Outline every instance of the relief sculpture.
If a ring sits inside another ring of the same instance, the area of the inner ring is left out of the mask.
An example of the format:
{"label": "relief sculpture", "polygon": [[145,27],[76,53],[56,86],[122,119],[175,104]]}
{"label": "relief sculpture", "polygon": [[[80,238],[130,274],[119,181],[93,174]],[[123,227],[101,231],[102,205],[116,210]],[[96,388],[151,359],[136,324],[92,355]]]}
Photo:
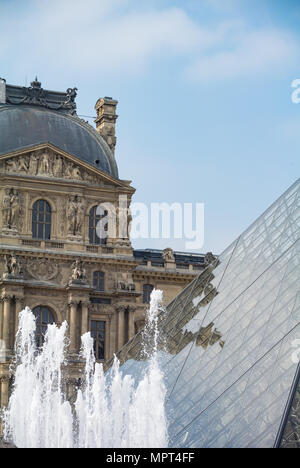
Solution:
{"label": "relief sculpture", "polygon": [[103,182],[100,177],[66,158],[47,149],[34,152],[29,155],[16,156],[0,163],[0,169],[6,173],[25,174],[29,176],[54,177],[54,178],[81,181],[94,185],[103,186]]}

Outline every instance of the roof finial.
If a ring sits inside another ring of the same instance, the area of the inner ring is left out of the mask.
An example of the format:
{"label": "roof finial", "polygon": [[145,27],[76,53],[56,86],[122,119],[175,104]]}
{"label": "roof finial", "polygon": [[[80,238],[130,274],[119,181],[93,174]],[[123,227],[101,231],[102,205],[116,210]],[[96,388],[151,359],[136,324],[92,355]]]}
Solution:
{"label": "roof finial", "polygon": [[38,80],[37,76],[36,75],[35,79],[31,84],[32,87],[35,88],[41,88],[41,84]]}

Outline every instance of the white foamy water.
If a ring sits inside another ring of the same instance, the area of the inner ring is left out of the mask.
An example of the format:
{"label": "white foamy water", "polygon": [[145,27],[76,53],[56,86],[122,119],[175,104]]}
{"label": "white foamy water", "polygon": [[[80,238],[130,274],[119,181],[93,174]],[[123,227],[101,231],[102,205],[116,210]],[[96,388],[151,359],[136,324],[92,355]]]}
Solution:
{"label": "white foamy water", "polygon": [[[35,317],[27,307],[20,315],[19,328],[16,339],[16,367],[14,384],[8,407],[4,415],[4,439],[11,441],[19,448],[127,448],[142,448],[146,447],[163,448],[168,446],[167,425],[164,405],[166,392],[161,371],[158,364],[157,347],[158,334],[157,317],[162,305],[162,291],[153,291],[144,334],[148,340],[147,353],[148,358],[146,370],[137,383],[131,375],[123,375],[116,357],[109,375],[104,374],[102,365],[95,362],[92,339],[89,332],[82,337],[82,356],[85,362],[85,377],[82,387],[78,392],[75,407],[73,409],[63,393],[62,367],[65,362],[67,349],[67,325],[65,321],[59,329],[56,325],[49,325],[42,350],[37,352],[35,341]],[[148,347],[150,338],[152,342],[152,350]]]}

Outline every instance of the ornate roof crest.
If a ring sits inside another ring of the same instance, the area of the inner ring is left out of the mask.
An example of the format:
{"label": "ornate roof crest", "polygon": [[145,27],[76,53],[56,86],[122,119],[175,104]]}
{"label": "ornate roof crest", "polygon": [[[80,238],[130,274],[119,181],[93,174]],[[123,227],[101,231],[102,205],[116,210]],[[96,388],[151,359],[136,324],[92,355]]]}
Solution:
{"label": "ornate roof crest", "polygon": [[40,82],[37,77],[32,81],[30,87],[12,86],[14,85],[6,85],[6,102],[15,105],[19,105],[24,104],[44,107],[52,110],[61,111],[72,114],[72,115],[76,114],[76,104],[75,100],[77,95],[77,88],[68,88],[66,92],[57,92],[43,89]]}

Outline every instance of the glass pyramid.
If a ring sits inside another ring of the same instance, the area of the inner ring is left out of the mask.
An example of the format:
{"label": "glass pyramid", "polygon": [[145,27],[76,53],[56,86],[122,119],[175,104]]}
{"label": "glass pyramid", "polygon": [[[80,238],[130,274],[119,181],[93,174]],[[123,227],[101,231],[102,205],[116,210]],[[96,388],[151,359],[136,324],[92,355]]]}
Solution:
{"label": "glass pyramid", "polygon": [[[166,408],[169,425],[170,447],[201,448],[217,447],[236,448],[300,447],[300,393],[299,366],[293,356],[295,345],[300,338],[300,179],[254,223],[217,259],[173,301],[159,318],[160,337],[159,356],[168,392]],[[118,354],[123,371],[138,376],[143,370],[145,364],[141,347],[141,334],[137,334]]]}

